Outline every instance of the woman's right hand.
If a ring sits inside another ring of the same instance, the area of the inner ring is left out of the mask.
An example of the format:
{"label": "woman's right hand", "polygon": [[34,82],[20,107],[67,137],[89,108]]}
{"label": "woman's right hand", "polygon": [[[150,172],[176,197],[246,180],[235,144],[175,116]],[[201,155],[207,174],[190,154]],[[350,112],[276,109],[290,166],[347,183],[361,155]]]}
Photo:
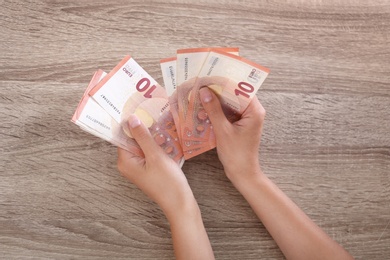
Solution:
{"label": "woman's right hand", "polygon": [[216,138],[218,156],[224,167],[225,172],[227,176],[233,183],[248,178],[253,174],[261,174],[258,156],[258,149],[259,149],[263,123],[265,116],[265,110],[260,103],[257,98],[253,98],[247,108],[242,115],[240,120],[233,123],[229,122],[223,112],[219,100],[215,94],[206,87],[200,89],[200,96],[203,106],[207,113],[212,124]]}

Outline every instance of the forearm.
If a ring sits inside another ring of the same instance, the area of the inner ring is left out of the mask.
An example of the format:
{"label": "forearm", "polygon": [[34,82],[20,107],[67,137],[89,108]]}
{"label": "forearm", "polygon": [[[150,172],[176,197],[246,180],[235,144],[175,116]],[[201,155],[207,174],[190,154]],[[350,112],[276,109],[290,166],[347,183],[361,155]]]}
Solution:
{"label": "forearm", "polygon": [[176,259],[214,259],[212,248],[202,220],[201,213],[195,199],[193,199],[178,207],[173,211],[165,212],[171,227],[172,238]]}
{"label": "forearm", "polygon": [[263,174],[256,169],[248,180],[237,181],[233,183],[240,192],[243,195],[283,252],[287,259],[353,259],[347,252],[324,232],[290,199],[270,180]]}

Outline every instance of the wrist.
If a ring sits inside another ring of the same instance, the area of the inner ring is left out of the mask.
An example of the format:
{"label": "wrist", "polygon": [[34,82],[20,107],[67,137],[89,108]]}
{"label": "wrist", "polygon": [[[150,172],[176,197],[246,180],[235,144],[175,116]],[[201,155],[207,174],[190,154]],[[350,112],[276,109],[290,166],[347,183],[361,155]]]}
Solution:
{"label": "wrist", "polygon": [[240,169],[241,170],[237,170],[234,172],[226,172],[226,174],[229,179],[239,192],[242,193],[246,190],[254,183],[263,182],[265,176],[261,169],[259,164],[258,163],[251,166],[247,165],[248,166]]}
{"label": "wrist", "polygon": [[234,162],[236,163],[229,163],[229,167],[224,165],[224,170],[228,178],[232,183],[244,181],[249,178],[249,179],[257,175],[262,175],[262,172],[257,158],[256,158],[252,160],[244,160],[244,161],[240,163]]}
{"label": "wrist", "polygon": [[176,222],[184,218],[192,218],[192,217],[200,215],[200,210],[198,205],[192,193],[190,194],[186,194],[180,197],[181,198],[174,202],[176,203],[171,203],[169,206],[161,207],[165,215],[170,223]]}

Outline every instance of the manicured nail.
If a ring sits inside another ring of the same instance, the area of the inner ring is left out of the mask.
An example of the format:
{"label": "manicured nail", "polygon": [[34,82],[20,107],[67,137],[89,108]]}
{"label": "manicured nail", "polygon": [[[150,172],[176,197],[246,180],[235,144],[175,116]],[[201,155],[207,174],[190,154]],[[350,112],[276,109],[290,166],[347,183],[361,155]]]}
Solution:
{"label": "manicured nail", "polygon": [[210,90],[209,91],[208,87],[204,87],[202,88],[201,88],[199,92],[201,100],[206,103],[210,102],[212,100],[212,96]]}
{"label": "manicured nail", "polygon": [[134,115],[130,115],[129,120],[129,124],[131,128],[135,128],[139,126],[141,123],[141,122],[138,118],[138,117]]}

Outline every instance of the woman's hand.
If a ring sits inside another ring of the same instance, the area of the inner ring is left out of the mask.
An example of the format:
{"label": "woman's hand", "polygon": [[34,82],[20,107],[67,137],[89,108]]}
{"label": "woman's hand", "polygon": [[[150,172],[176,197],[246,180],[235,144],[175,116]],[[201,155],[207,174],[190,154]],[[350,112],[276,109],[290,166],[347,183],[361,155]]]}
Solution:
{"label": "woman's hand", "polygon": [[118,147],[118,168],[122,175],[126,177],[161,207],[166,215],[173,214],[178,207],[182,207],[189,201],[195,200],[186,178],[179,166],[160,148],[151,136],[149,131],[135,115],[131,115],[128,122],[131,133],[143,151],[144,157],[140,157]]}
{"label": "woman's hand", "polygon": [[224,167],[225,172],[228,178],[234,183],[246,178],[255,173],[260,173],[260,168],[258,158],[258,149],[259,149],[263,123],[265,116],[265,111],[257,98],[253,98],[247,108],[242,115],[240,120],[233,123],[229,122],[223,112],[219,101],[216,95],[206,87],[200,89],[200,96],[203,106],[207,113],[212,124],[216,138],[218,156]]}
{"label": "woman's hand", "polygon": [[277,243],[287,259],[353,259],[352,256],[326,234],[270,180],[261,172],[258,160],[258,152],[265,113],[264,109],[256,98],[253,99],[239,120],[233,124],[228,121],[222,111],[221,106],[216,96],[206,88],[202,88],[200,94],[203,105],[214,127],[217,143],[218,155],[225,169],[226,174],[239,191],[244,197]]}
{"label": "woman's hand", "polygon": [[176,259],[214,259],[213,252],[206,232],[203,223],[198,205],[189,186],[188,182],[179,166],[159,147],[150,134],[149,130],[144,126],[136,116],[132,115],[129,119],[129,126],[131,133],[143,151],[144,157],[140,157],[120,148],[118,150],[118,168],[121,173],[138,187],[162,208],[170,224]]}

